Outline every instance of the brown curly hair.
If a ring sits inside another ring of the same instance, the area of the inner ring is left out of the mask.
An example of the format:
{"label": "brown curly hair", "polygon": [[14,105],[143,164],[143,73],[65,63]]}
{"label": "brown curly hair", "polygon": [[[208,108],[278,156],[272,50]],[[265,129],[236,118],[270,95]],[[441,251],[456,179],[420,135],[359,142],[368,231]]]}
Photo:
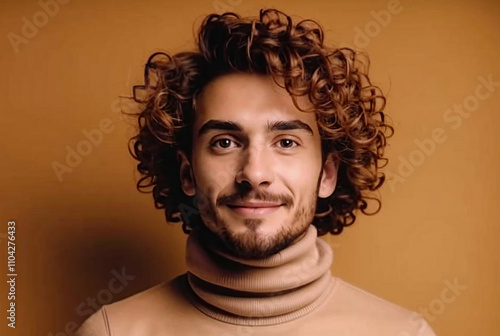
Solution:
{"label": "brown curly hair", "polygon": [[[142,176],[136,184],[139,191],[153,193],[156,209],[164,208],[167,222],[183,222],[184,231],[188,232],[193,226],[186,213],[196,201],[184,194],[180,186],[179,165],[176,156],[177,149],[182,149],[190,158],[192,146],[192,126],[196,109],[196,98],[206,84],[218,76],[233,72],[243,72],[271,75],[275,82],[286,89],[298,109],[315,113],[321,136],[323,163],[328,153],[332,153],[339,161],[337,185],[332,195],[326,199],[318,198],[317,209],[313,223],[321,236],[328,232],[335,234],[341,233],[344,227],[355,222],[357,209],[370,216],[379,212],[382,203],[378,198],[370,196],[371,192],[381,187],[386,175],[377,171],[386,165],[388,160],[383,156],[387,138],[393,135],[394,129],[384,121],[385,98],[380,89],[370,83],[368,75],[369,59],[361,53],[349,48],[329,48],[325,46],[322,28],[314,20],[303,20],[294,24],[291,17],[275,9],[261,10],[258,18],[244,18],[235,13],[211,14],[204,19],[198,34],[196,51],[178,53],[172,56],[160,52],[152,54],[145,65],[145,85],[134,86],[133,100],[141,105],[137,114],[139,131],[129,142],[129,152],[138,161],[137,168]],[[296,97],[307,95],[314,109],[306,110],[299,106]],[[369,198],[378,202],[378,209],[371,214],[366,211]]]}

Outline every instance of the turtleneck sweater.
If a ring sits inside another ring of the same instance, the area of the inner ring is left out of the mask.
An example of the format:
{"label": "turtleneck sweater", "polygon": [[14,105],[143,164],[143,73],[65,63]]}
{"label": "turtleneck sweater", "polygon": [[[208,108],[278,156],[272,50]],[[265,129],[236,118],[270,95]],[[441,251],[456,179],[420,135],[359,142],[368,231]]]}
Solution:
{"label": "turtleneck sweater", "polygon": [[257,259],[245,259],[236,257],[213,245],[201,245],[197,231],[190,235],[187,242],[186,259],[188,271],[187,276],[190,287],[190,301],[202,312],[218,320],[234,324],[258,326],[282,323],[298,318],[310,312],[326,300],[332,289],[334,283],[330,271],[333,257],[332,250],[326,242],[317,238],[316,229],[310,225],[305,235],[296,243],[267,258]]}
{"label": "turtleneck sweater", "polygon": [[333,259],[333,253],[329,245],[317,236],[317,230],[311,225],[303,236],[291,245],[268,258],[248,259],[234,256],[222,247],[211,244],[200,238],[200,231],[192,231],[188,238],[186,248],[186,258],[187,272],[175,278],[125,299],[102,307],[88,318],[76,332],[76,336],[130,336],[197,335],[212,336],[249,335],[277,335],[296,336],[309,335],[431,336],[436,335],[421,315],[384,300],[331,275],[330,270]]}

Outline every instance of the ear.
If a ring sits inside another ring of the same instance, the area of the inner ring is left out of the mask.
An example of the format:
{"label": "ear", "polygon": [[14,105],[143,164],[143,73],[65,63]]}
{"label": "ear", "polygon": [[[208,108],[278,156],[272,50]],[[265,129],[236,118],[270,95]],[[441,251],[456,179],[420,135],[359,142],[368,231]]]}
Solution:
{"label": "ear", "polygon": [[180,175],[181,185],[182,189],[187,196],[195,196],[195,187],[192,168],[191,164],[188,159],[185,153],[181,150],[177,150],[177,159],[179,163],[180,171]]}
{"label": "ear", "polygon": [[318,197],[325,198],[329,197],[334,191],[337,183],[337,179],[339,164],[339,159],[331,153],[329,153],[327,158],[324,163],[322,173],[321,180],[319,184]]}

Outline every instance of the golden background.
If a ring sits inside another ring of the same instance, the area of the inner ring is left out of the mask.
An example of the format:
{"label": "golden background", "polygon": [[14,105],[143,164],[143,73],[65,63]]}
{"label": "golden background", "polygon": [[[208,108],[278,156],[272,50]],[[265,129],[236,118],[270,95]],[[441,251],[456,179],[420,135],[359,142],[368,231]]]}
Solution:
{"label": "golden background", "polygon": [[[99,304],[119,300],[184,272],[184,235],[178,226],[165,223],[162,211],[154,210],[152,196],[135,190],[135,163],[127,151],[127,141],[135,130],[119,116],[120,96],[131,96],[131,86],[143,83],[143,64],[154,51],[177,52],[193,48],[193,36],[205,14],[232,10],[244,15],[257,15],[260,7],[275,7],[297,17],[316,19],[324,26],[327,43],[367,50],[371,60],[371,79],[388,97],[387,113],[396,130],[385,153],[391,159],[386,171],[389,178],[381,191],[383,210],[374,217],[359,215],[357,223],[339,236],[324,237],[334,247],[334,274],[353,284],[404,307],[425,313],[438,335],[500,335],[499,247],[500,189],[499,177],[500,137],[500,4],[496,1],[430,1],[426,0],[374,1],[252,1],[248,0],[168,1],[98,1],[68,0],[8,1],[0,3],[0,16],[2,21],[0,99],[1,108],[0,211],[1,216],[0,243],[4,260],[1,268],[7,279],[7,221],[16,220],[16,330],[7,327],[7,285],[1,280],[1,335],[67,335],[88,316],[88,298]],[[73,158],[71,170],[57,176],[53,165],[67,165],[68,151],[79,149],[83,154],[79,160]],[[122,270],[133,279],[111,293],[109,281]],[[85,148],[86,134],[102,127],[102,139]]]}

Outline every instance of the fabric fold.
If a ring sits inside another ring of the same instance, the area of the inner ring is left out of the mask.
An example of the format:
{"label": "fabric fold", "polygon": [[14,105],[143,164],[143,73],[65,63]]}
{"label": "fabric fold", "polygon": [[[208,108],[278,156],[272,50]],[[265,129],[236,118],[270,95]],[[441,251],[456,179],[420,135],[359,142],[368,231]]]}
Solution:
{"label": "fabric fold", "polygon": [[221,321],[246,325],[265,325],[278,323],[305,315],[326,299],[333,285],[330,269],[333,258],[333,253],[329,245],[318,237],[315,227],[311,225],[301,239],[283,250],[267,258],[255,259],[239,258],[213,246],[205,246],[194,231],[188,237],[186,253],[186,262],[188,269],[188,286],[191,292],[190,299],[197,308],[206,314]]}

